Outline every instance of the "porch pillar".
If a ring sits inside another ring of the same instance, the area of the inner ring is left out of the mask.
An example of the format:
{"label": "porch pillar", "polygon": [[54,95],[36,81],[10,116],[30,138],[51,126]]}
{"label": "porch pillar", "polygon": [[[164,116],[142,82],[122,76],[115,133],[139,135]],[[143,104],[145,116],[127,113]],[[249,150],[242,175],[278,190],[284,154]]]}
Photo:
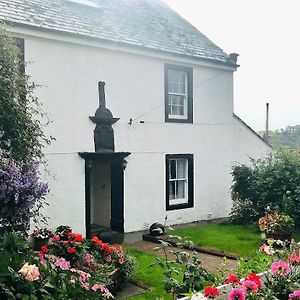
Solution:
{"label": "porch pillar", "polygon": [[123,160],[116,162],[111,165],[111,196],[112,200],[111,207],[111,230],[123,233],[124,231],[124,171]]}

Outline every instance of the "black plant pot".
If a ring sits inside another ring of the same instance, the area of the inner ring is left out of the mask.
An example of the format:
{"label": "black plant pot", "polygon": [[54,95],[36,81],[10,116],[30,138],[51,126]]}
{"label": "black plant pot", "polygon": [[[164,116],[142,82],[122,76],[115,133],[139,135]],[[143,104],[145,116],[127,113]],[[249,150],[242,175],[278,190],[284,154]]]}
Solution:
{"label": "black plant pot", "polygon": [[43,238],[35,237],[33,238],[34,240],[34,245],[33,249],[36,251],[40,251],[42,246],[47,246],[49,243],[49,238]]}

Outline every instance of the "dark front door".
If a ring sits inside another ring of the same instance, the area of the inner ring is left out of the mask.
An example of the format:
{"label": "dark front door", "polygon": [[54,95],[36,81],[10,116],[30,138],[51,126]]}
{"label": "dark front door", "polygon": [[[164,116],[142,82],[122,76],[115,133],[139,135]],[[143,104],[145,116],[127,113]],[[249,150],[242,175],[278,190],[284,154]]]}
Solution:
{"label": "dark front door", "polygon": [[[110,165],[110,174],[106,174],[110,176],[110,191],[111,195],[110,200],[110,230],[122,233],[124,232],[124,158],[130,154],[126,152],[109,153],[107,152],[101,153],[101,152],[94,153],[79,153],[85,160],[85,184],[86,224],[86,234],[87,238],[90,238],[92,233],[92,225],[95,218],[95,210],[97,207],[101,207],[101,205],[95,205],[95,201],[97,201],[97,197],[95,197],[95,193],[98,188],[105,190],[106,186],[104,183],[102,187],[100,182],[100,187],[95,188],[95,181],[98,185],[100,180],[95,180],[95,175],[93,172],[97,171],[97,166],[106,165]],[[105,193],[103,193],[103,198],[109,199]],[[100,199],[100,203],[104,199]]]}

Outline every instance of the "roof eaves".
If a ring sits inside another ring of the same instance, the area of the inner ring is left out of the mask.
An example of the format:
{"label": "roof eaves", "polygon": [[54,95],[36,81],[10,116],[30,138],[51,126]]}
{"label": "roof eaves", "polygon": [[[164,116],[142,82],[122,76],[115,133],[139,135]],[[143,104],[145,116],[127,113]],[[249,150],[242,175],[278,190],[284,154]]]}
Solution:
{"label": "roof eaves", "polygon": [[214,58],[207,58],[195,55],[181,53],[174,51],[167,50],[146,46],[143,44],[132,43],[120,41],[115,41],[108,39],[98,37],[91,35],[84,34],[63,30],[59,30],[57,29],[38,26],[24,22],[19,22],[4,20],[5,23],[13,27],[18,26],[46,32],[52,32],[70,36],[75,37],[79,37],[91,40],[96,40],[112,44],[116,44],[124,46],[131,47],[139,49],[148,50],[158,53],[162,53],[169,54],[184,58],[194,59],[198,61],[202,61],[218,65],[225,66],[236,69],[239,65],[228,59],[227,61],[221,60]]}

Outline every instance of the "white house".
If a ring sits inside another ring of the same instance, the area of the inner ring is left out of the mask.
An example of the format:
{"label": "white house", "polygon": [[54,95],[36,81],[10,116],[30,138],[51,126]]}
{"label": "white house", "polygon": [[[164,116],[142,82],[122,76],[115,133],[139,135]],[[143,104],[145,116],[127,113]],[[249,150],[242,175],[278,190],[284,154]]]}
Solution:
{"label": "white house", "polygon": [[37,83],[43,86],[37,90],[37,95],[44,104],[43,108],[52,121],[46,129],[46,133],[55,137],[56,141],[45,150],[51,176],[45,175],[51,189],[48,199],[47,214],[50,218],[50,225],[68,224],[76,231],[90,235],[92,229],[101,226],[120,232],[130,232],[144,229],[155,221],[162,222],[167,215],[170,224],[176,224],[227,216],[231,207],[230,188],[232,180],[230,167],[237,162],[249,163],[249,157],[258,158],[269,152],[270,148],[258,135],[233,113],[233,73],[237,70],[236,55],[228,55],[195,28],[159,0],[0,0],[0,19],[5,21],[13,35],[23,41],[25,60],[30,62],[25,69]]}

